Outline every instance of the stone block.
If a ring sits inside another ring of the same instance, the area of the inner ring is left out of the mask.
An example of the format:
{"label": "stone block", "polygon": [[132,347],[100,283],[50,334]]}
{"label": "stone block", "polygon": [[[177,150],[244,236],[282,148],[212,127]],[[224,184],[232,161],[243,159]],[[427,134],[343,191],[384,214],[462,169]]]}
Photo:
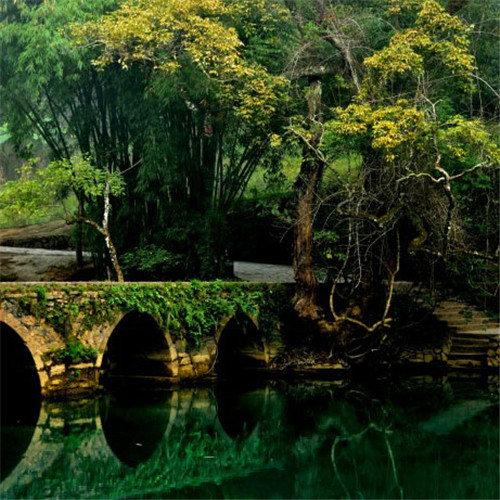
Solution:
{"label": "stone block", "polygon": [[191,363],[191,359],[187,356],[182,358],[181,358],[179,362],[179,365],[182,366],[190,365]]}
{"label": "stone block", "polygon": [[194,371],[193,366],[191,364],[183,366],[179,366],[178,376],[185,378],[193,377],[194,375]]}
{"label": "stone block", "polygon": [[93,363],[78,363],[80,364],[71,365],[69,368],[69,369],[76,370],[83,370],[95,368]]}
{"label": "stone block", "polygon": [[56,375],[59,375],[65,372],[66,370],[66,369],[65,365],[61,364],[59,365],[55,365],[50,368],[50,376],[52,377]]}
{"label": "stone block", "polygon": [[42,388],[48,383],[49,379],[48,374],[43,371],[41,371],[37,374],[39,375],[40,383],[40,384]]}
{"label": "stone block", "polygon": [[434,359],[434,357],[432,353],[428,353],[424,355],[424,362],[429,363],[433,361]]}
{"label": "stone block", "polygon": [[53,428],[63,428],[65,423],[63,418],[57,418],[51,417],[50,420],[50,426]]}
{"label": "stone block", "polygon": [[37,322],[36,318],[32,316],[24,316],[22,320],[25,326],[29,328],[34,326]]}
{"label": "stone block", "polygon": [[207,354],[199,354],[192,356],[192,359],[193,363],[198,364],[203,364],[201,363],[208,364],[209,364],[211,359],[209,355]]}
{"label": "stone block", "polygon": [[166,364],[165,366],[166,370],[171,377],[175,377],[179,376],[179,365],[177,361],[173,362],[171,362]]}
{"label": "stone block", "polygon": [[207,374],[211,367],[208,363],[199,363],[195,365],[196,374],[199,376]]}

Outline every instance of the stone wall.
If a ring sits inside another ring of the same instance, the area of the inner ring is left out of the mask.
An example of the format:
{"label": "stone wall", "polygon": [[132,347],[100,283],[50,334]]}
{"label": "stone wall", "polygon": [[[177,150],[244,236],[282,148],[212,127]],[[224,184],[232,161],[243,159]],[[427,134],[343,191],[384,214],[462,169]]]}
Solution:
{"label": "stone wall", "polygon": [[[220,292],[221,310],[219,318],[213,310],[218,298],[212,294],[208,298],[211,312],[210,321],[201,317],[208,330],[200,337],[192,338],[182,322],[184,309],[193,316],[205,314],[203,299],[184,308],[176,304],[180,319],[173,318],[174,327],[167,326],[164,318],[148,312],[148,307],[157,312],[157,304],[153,303],[142,305],[140,299],[143,293],[149,294],[168,305],[171,292],[179,289],[186,290],[191,284],[125,284],[121,285],[89,283],[86,287],[83,283],[47,284],[0,284],[0,321],[15,331],[30,351],[39,376],[43,396],[63,397],[86,394],[99,389],[102,378],[111,367],[103,365],[111,336],[118,326],[135,309],[126,309],[131,304],[137,305],[138,313],[152,320],[163,339],[165,347],[155,352],[131,354],[130,360],[139,365],[143,362],[162,367],[160,378],[166,383],[174,383],[186,379],[205,377],[213,372],[219,354],[218,345],[225,328],[235,315],[247,318],[259,340],[252,346],[245,346],[241,355],[265,367],[275,349],[268,348],[270,331],[259,331],[259,315],[280,314],[267,296],[275,292],[269,285],[228,283],[226,290],[224,284],[193,284],[197,292],[191,295],[196,299],[198,291],[201,296]],[[242,305],[256,312],[256,315],[246,315],[241,311]],[[137,345],[139,349],[144,336],[138,332]],[[123,289],[128,289],[127,303],[123,299]],[[184,324],[192,324],[188,317]],[[135,304],[134,292],[138,298]],[[281,293],[276,285],[276,293]],[[248,290],[248,299],[244,296]]]}

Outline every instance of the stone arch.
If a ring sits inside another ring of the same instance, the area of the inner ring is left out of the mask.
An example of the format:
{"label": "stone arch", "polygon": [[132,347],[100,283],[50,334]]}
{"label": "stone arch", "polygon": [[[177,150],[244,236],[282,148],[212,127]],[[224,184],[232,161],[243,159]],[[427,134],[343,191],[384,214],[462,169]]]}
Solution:
{"label": "stone arch", "polygon": [[240,312],[239,313],[235,313],[227,316],[221,321],[215,333],[215,339],[217,343],[218,343],[221,336],[228,323],[237,318],[245,318],[252,323],[256,330],[260,329],[258,319],[256,316]]}
{"label": "stone arch", "polygon": [[215,339],[217,343],[217,360],[215,366],[215,370],[218,375],[226,374],[230,372],[240,372],[248,368],[256,368],[266,366],[269,361],[268,349],[266,340],[260,331],[257,318],[251,316],[243,313],[237,313],[224,319],[215,334]]}
{"label": "stone arch", "polygon": [[[27,318],[23,321],[24,318],[19,319],[13,314],[3,309],[0,309],[0,323],[4,324],[16,333],[30,352],[39,375],[42,389],[48,381],[48,378],[44,371],[44,364],[42,359],[42,355],[48,352],[59,348],[63,348],[65,344],[60,336],[51,328],[46,325],[35,325],[35,318]],[[31,324],[29,328],[25,324],[29,319]]]}
{"label": "stone arch", "polygon": [[0,419],[2,423],[1,434],[1,462],[0,481],[2,481],[15,469],[29,447],[40,412],[42,391],[42,378],[38,369],[32,352],[20,334],[10,325],[4,321],[0,321],[0,372]]}
{"label": "stone arch", "polygon": [[152,315],[135,311],[129,311],[121,315],[106,331],[101,340],[100,354],[96,364],[105,378],[109,375],[124,377],[142,377],[146,376],[169,377],[177,375],[177,354],[175,346],[169,333],[161,329],[158,322]]}

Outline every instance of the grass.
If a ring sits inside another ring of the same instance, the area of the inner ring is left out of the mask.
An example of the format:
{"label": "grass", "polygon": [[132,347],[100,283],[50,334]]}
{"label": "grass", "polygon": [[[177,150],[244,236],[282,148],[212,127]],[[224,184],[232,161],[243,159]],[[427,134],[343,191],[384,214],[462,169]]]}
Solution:
{"label": "grass", "polygon": [[[346,155],[334,160],[329,163],[324,175],[324,182],[326,186],[336,183],[339,177],[343,178],[347,180],[353,178],[357,173],[361,164],[362,159],[361,155]],[[281,172],[285,177],[284,187],[292,186],[299,173],[302,159],[300,154],[289,154],[284,156],[281,167]],[[267,189],[269,184],[266,179],[266,170],[263,168],[258,168],[253,175],[245,191],[245,195],[249,195],[250,193],[261,192]]]}

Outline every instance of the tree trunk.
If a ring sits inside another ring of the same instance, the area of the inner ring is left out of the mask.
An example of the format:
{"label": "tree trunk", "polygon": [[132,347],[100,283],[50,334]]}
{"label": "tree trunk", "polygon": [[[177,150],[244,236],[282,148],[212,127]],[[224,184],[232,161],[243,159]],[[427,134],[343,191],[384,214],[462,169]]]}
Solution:
{"label": "tree trunk", "polygon": [[104,208],[102,228],[108,253],[116,275],[117,281],[121,282],[125,281],[119,264],[117,255],[116,250],[112,241],[111,236],[109,229],[109,216],[111,208],[110,195],[110,185],[109,178],[106,183],[104,195]]}
{"label": "tree trunk", "polygon": [[118,282],[124,282],[124,277],[119,264],[117,255],[116,250],[110,236],[109,231],[107,231],[105,235],[105,240],[108,251],[116,276]]}
{"label": "tree trunk", "polygon": [[321,138],[321,79],[311,77],[309,89],[306,96],[308,107],[308,128],[311,133],[308,140],[303,140],[303,156],[300,172],[295,185],[297,200],[296,213],[294,227],[294,256],[293,265],[296,283],[296,291],[294,299],[294,307],[299,317],[311,320],[316,320],[320,318],[320,308],[317,303],[317,292],[318,282],[313,269],[313,231],[314,211],[316,199],[317,189],[321,180],[324,168],[324,163],[317,151]]}
{"label": "tree trunk", "polygon": [[[76,227],[76,255],[77,265],[79,269],[82,269],[84,264],[83,257],[83,228],[79,223]],[[80,219],[84,218],[84,198],[81,193],[77,193],[78,205],[78,218]]]}

